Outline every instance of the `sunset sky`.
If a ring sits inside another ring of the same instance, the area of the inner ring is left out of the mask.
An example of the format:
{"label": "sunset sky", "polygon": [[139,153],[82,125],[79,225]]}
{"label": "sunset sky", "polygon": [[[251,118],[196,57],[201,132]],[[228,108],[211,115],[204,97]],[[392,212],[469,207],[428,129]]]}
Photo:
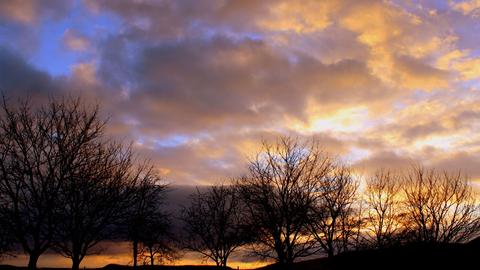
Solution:
{"label": "sunset sky", "polygon": [[285,134],[302,138],[317,137],[325,150],[339,156],[364,175],[380,167],[401,168],[415,162],[446,169],[461,169],[473,179],[480,180],[480,30],[480,1],[370,1],[366,0],[292,1],[244,0],[124,1],[0,0],[0,91],[10,98],[29,97],[35,102],[66,95],[80,96],[89,103],[99,103],[104,116],[110,118],[108,133],[115,138],[133,142],[135,150],[143,157],[151,159],[167,181],[176,185],[200,185],[213,183],[244,173],[247,158],[257,151],[261,141]]}
{"label": "sunset sky", "polygon": [[90,102],[100,102],[104,114],[110,117],[109,133],[124,140],[132,140],[140,154],[151,159],[171,183],[193,185],[211,183],[241,173],[247,157],[257,150],[260,141],[281,134],[318,138],[326,150],[340,156],[364,173],[379,167],[400,167],[419,161],[427,165],[463,170],[475,179],[480,179],[480,106],[480,46],[480,1],[235,1],[217,0],[197,1],[50,1],[0,1],[0,90],[9,97],[28,96],[34,99],[68,94],[79,95]]}

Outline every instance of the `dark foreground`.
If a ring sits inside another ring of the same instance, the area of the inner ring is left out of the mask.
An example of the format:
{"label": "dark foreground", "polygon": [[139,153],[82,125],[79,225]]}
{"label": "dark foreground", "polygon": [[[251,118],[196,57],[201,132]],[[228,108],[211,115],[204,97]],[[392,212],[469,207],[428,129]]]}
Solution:
{"label": "dark foreground", "polygon": [[[278,265],[271,265],[257,269],[259,270],[282,270],[286,269],[291,270],[332,270],[347,269],[351,270],[360,269],[376,270],[385,269],[402,269],[406,270],[415,269],[429,270],[448,269],[480,269],[480,239],[477,239],[467,244],[431,245],[413,245],[391,248],[380,250],[372,250],[354,251],[339,255],[331,259],[323,258],[298,262],[288,267],[281,267]],[[213,266],[157,266],[153,267],[145,266],[139,266],[138,269],[163,270],[215,270],[220,268]],[[96,270],[133,270],[132,266],[108,265]],[[22,270],[27,269],[24,267],[16,267],[5,265],[0,265],[0,270]],[[60,268],[41,268],[44,270],[60,270]]]}
{"label": "dark foreground", "polygon": [[[380,250],[373,250],[355,251],[342,254],[330,259],[324,258],[295,263],[288,269],[311,270],[330,270],[347,269],[351,270],[362,269],[374,270],[395,269],[401,269],[405,270],[416,269],[428,270],[447,269],[480,269],[480,239],[477,239],[467,244],[452,244],[436,246],[426,245],[413,245],[391,248]],[[260,269],[265,270],[270,270],[285,269],[285,267],[280,267],[277,265],[270,265]]]}

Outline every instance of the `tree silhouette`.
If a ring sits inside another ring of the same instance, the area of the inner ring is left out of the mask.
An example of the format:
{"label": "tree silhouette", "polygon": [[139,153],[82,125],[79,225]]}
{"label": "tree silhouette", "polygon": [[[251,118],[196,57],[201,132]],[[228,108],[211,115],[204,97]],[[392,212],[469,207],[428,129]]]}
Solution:
{"label": "tree silhouette", "polygon": [[174,245],[174,240],[171,232],[169,216],[159,213],[155,213],[147,218],[148,222],[143,227],[143,232],[139,247],[138,257],[143,260],[144,264],[148,263],[152,266],[154,266],[155,262],[162,263],[166,261],[174,261],[178,256],[177,248]]}
{"label": "tree silhouette", "polygon": [[479,209],[476,199],[467,178],[463,176],[460,172],[455,174],[446,172],[438,172],[433,169],[429,170],[418,166],[411,169],[405,177],[405,181],[403,189],[405,198],[406,220],[413,241],[429,243],[450,243],[461,242],[469,240],[474,236],[478,235],[480,226]]}
{"label": "tree silhouette", "polygon": [[343,165],[331,163],[328,174],[316,179],[316,191],[318,195],[311,209],[309,220],[309,231],[320,246],[327,254],[330,258],[339,252],[347,250],[351,240],[358,232],[359,221],[355,212],[356,193],[358,188],[358,184],[354,179],[352,175],[351,169]]}
{"label": "tree silhouette", "polygon": [[308,212],[314,202],[317,195],[315,188],[316,179],[323,177],[328,171],[330,164],[330,159],[319,148],[315,141],[308,144],[302,144],[298,140],[287,137],[282,137],[272,144],[264,142],[263,147],[254,160],[250,162],[248,175],[240,179],[237,183],[247,210],[248,219],[254,232],[255,242],[252,248],[254,253],[263,257],[275,259],[280,265],[292,264],[296,258],[312,255],[314,242],[307,229]]}
{"label": "tree silhouette", "polygon": [[25,252],[29,255],[28,269],[35,269],[39,256],[54,244],[55,236],[59,219],[58,211],[61,206],[59,199],[62,188],[61,184],[72,176],[75,160],[92,140],[98,136],[105,123],[97,121],[97,109],[90,110],[81,106],[79,100],[52,100],[46,105],[36,108],[27,102],[22,102],[18,107],[11,106],[4,100],[2,108],[3,112],[0,122],[0,214],[8,231],[12,233]]}
{"label": "tree silhouette", "polygon": [[185,224],[184,228],[187,233],[185,243],[185,247],[190,250],[201,253],[206,258],[211,259],[219,266],[226,267],[228,258],[236,249],[248,241],[247,231],[245,229],[241,205],[236,189],[231,186],[220,185],[210,187],[207,191],[202,193],[199,190],[191,196],[191,203],[189,207],[183,209],[182,214],[182,219]]}
{"label": "tree silhouette", "polygon": [[[170,219],[167,213],[164,212],[162,208],[166,192],[168,191],[167,186],[153,171],[153,167],[149,167],[145,165],[138,170],[136,177],[138,180],[132,193],[131,203],[124,219],[124,223],[127,228],[127,239],[132,242],[133,260],[133,266],[136,267],[138,263],[137,261],[143,251],[148,247],[149,253],[153,254],[151,262],[153,263],[154,259],[158,252],[162,251],[173,250],[170,246],[165,243],[168,238],[170,225]],[[168,252],[164,255],[172,256]]]}
{"label": "tree silhouette", "polygon": [[76,156],[75,169],[72,174],[63,181],[61,185],[60,202],[62,206],[59,211],[60,220],[57,229],[57,239],[55,247],[62,255],[72,259],[72,269],[77,270],[81,262],[86,255],[90,254],[94,247],[101,241],[109,238],[114,231],[114,227],[126,213],[133,199],[135,182],[144,176],[142,171],[136,172],[133,168],[132,154],[130,148],[125,148],[119,143],[106,143],[102,140],[97,140],[84,148],[80,154]]}
{"label": "tree silhouette", "polygon": [[402,219],[402,214],[400,193],[401,187],[401,179],[388,170],[378,170],[374,176],[367,180],[365,192],[367,211],[367,225],[366,229],[370,232],[366,233],[366,237],[371,244],[378,248],[383,248],[390,245],[399,240],[399,235],[403,232]]}

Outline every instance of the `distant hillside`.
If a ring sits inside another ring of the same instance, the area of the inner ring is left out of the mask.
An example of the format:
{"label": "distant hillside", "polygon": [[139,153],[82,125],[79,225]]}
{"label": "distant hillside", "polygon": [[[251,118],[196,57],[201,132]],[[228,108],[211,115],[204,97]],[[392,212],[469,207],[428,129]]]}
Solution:
{"label": "distant hillside", "polygon": [[[406,270],[415,269],[429,270],[444,269],[480,269],[480,238],[477,239],[467,244],[452,244],[435,246],[418,244],[379,250],[372,250],[354,251],[338,255],[331,259],[323,258],[299,262],[294,264],[290,269],[301,270],[333,270],[346,269],[350,270],[361,269],[375,270],[396,269],[402,269]],[[281,269],[276,265],[270,265],[259,269],[264,270],[272,270]]]}

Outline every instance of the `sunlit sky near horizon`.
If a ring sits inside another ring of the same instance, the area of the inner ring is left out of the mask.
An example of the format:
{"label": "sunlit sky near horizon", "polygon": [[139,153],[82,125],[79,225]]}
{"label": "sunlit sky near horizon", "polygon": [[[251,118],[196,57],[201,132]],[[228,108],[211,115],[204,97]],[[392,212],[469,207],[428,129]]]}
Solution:
{"label": "sunlit sky near horizon", "polygon": [[87,103],[100,103],[102,113],[110,118],[108,134],[118,139],[132,142],[140,156],[151,159],[167,181],[179,185],[200,185],[214,183],[244,173],[247,158],[258,150],[262,139],[268,140],[283,135],[318,139],[325,150],[342,158],[363,175],[380,168],[400,169],[415,163],[451,170],[461,170],[475,180],[480,179],[480,0],[452,1],[305,0],[301,1],[269,0],[185,0],[181,1],[69,0],[6,0],[0,2],[0,91],[10,98],[31,98],[33,102],[44,102],[48,97],[81,96]]}
{"label": "sunlit sky near horizon", "polygon": [[109,133],[117,138],[133,142],[136,149],[141,155],[151,159],[169,182],[191,185],[206,184],[237,175],[244,170],[246,157],[256,151],[261,140],[284,134],[301,137],[316,137],[327,151],[340,156],[364,174],[380,167],[400,168],[415,162],[448,169],[462,169],[474,179],[480,179],[479,89],[480,75],[480,1],[355,1],[351,0],[311,1],[231,1],[225,0],[187,1],[70,1],[56,0],[34,1],[8,1],[0,1],[0,90],[9,97],[29,97],[40,102],[49,96],[80,95],[88,102],[100,102],[104,114],[110,117]]}

